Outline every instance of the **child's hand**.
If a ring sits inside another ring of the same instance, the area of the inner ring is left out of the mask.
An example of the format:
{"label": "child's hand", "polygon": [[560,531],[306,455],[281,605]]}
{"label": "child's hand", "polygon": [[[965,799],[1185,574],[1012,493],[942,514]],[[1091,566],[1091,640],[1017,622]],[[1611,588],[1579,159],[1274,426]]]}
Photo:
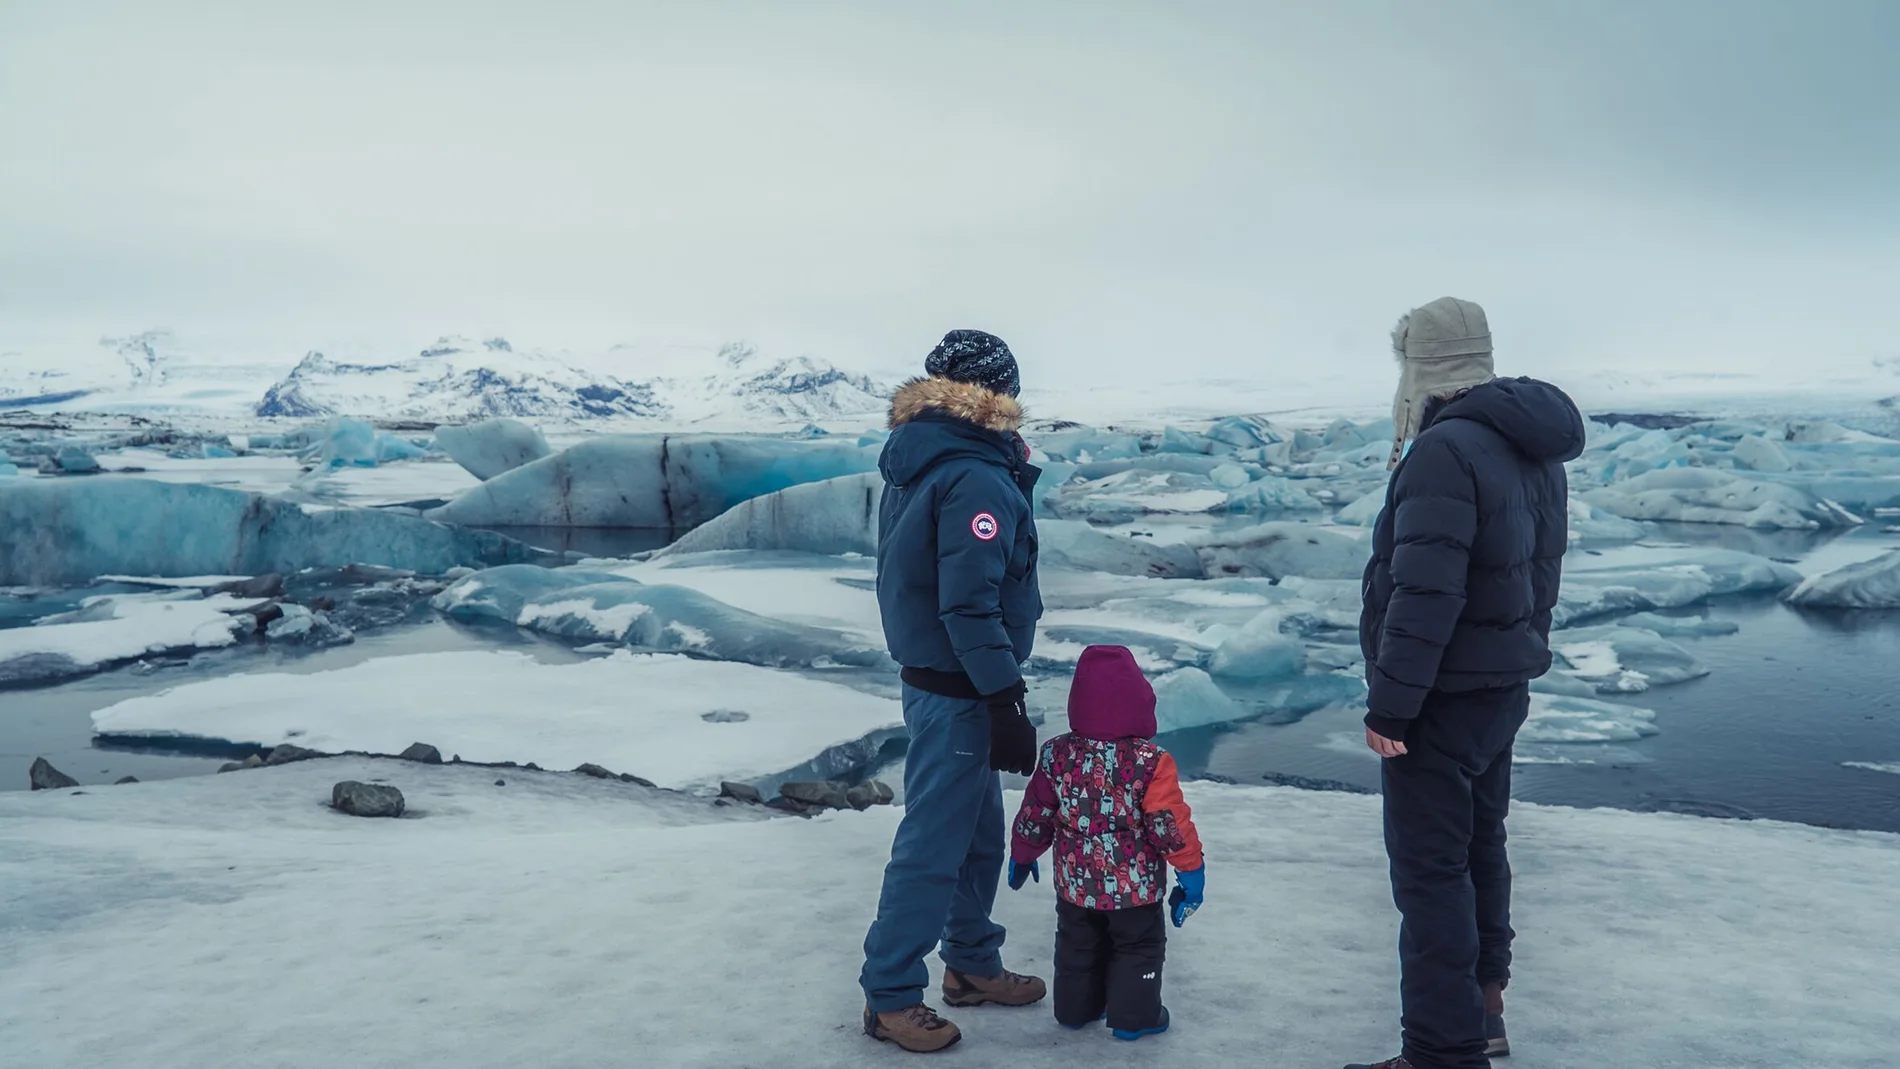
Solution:
{"label": "child's hand", "polygon": [[1026,880],[1032,879],[1036,882],[1040,883],[1039,862],[1033,861],[1024,866],[1012,859],[1008,864],[1007,883],[1012,890],[1020,890],[1024,884]]}
{"label": "child's hand", "polygon": [[1173,925],[1178,928],[1182,927],[1186,920],[1203,904],[1205,865],[1198,869],[1177,872],[1177,885],[1169,897],[1169,905]]}

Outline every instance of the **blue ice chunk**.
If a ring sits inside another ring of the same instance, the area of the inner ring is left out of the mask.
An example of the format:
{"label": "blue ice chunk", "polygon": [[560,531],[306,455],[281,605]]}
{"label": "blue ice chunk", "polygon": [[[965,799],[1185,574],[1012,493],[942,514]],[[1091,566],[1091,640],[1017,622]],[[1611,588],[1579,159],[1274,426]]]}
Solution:
{"label": "blue ice chunk", "polygon": [[491,532],[465,530],[381,510],[306,507],[254,494],[199,484],[170,484],[135,478],[96,480],[8,480],[0,490],[0,585],[70,585],[108,574],[164,577],[290,573],[307,568],[367,563],[437,576],[455,567],[476,567],[544,559],[548,554]]}
{"label": "blue ice chunk", "polygon": [[7,453],[0,451],[0,477],[14,477],[20,474],[18,467],[12,461]]}
{"label": "blue ice chunk", "polygon": [[876,470],[877,449],[830,440],[807,442],[740,436],[630,436],[595,439],[497,476],[427,514],[433,519],[474,526],[614,527],[688,531],[745,501],[792,486]]}
{"label": "blue ice chunk", "polygon": [[1082,427],[1077,427],[1058,431],[1030,434],[1029,438],[1034,446],[1055,460],[1078,464],[1115,460],[1131,459],[1143,455],[1142,440],[1136,436]]}
{"label": "blue ice chunk", "polygon": [[1233,722],[1250,715],[1240,704],[1223,692],[1207,672],[1197,668],[1184,668],[1161,677],[1154,682],[1158,734]]}
{"label": "blue ice chunk", "polygon": [[1335,522],[1344,525],[1364,527],[1373,527],[1383,509],[1387,493],[1383,487],[1357,497],[1352,503],[1339,510],[1335,517]]}
{"label": "blue ice chunk", "polygon": [[1900,609],[1900,549],[1869,560],[1853,563],[1839,569],[1808,578],[1786,595],[1786,601],[1796,606],[1853,609]]}
{"label": "blue ice chunk", "polygon": [[426,456],[428,451],[415,443],[393,435],[378,432],[368,423],[348,417],[336,417],[327,424],[318,447],[318,460],[322,466],[332,469],[347,467],[374,467],[380,464]]}
{"label": "blue ice chunk", "polygon": [[1551,644],[1563,667],[1577,678],[1590,683],[1603,693],[1640,693],[1655,685],[1669,685],[1707,676],[1710,672],[1691,653],[1654,632],[1623,626],[1564,629],[1553,633]]}
{"label": "blue ice chunk", "polygon": [[1279,609],[1267,609],[1224,640],[1216,649],[1207,666],[1211,676],[1254,682],[1289,679],[1305,673],[1307,659],[1305,648],[1298,638],[1281,631],[1287,614]]}
{"label": "blue ice chunk", "polygon": [[85,449],[75,445],[65,445],[60,447],[41,464],[42,471],[61,474],[91,474],[101,471],[101,464]]}
{"label": "blue ice chunk", "polygon": [[1235,451],[1233,446],[1202,435],[1172,427],[1164,428],[1158,451],[1162,453],[1193,454],[1207,455],[1230,454]]}
{"label": "blue ice chunk", "polygon": [[1205,456],[1196,454],[1153,454],[1139,457],[1095,460],[1077,464],[1074,469],[1076,475],[1086,480],[1095,480],[1132,471],[1153,472],[1169,472],[1208,476],[1215,470],[1234,464],[1230,458]]}
{"label": "blue ice chunk", "polygon": [[1653,561],[1598,568],[1574,567],[1566,568],[1553,618],[1559,628],[1586,620],[1698,605],[1712,598],[1754,593],[1780,593],[1803,581],[1801,573],[1787,565],[1759,556],[1734,551],[1710,549],[1684,552]]}
{"label": "blue ice chunk", "polygon": [[1254,474],[1249,468],[1237,463],[1224,463],[1217,466],[1208,473],[1210,479],[1217,488],[1230,491],[1238,490],[1250,483]]}
{"label": "blue ice chunk", "polygon": [[717,551],[750,550],[794,551],[830,555],[876,553],[883,479],[877,472],[872,472],[794,486],[739,503],[720,516],[682,536],[658,556]]}
{"label": "blue ice chunk", "polygon": [[1205,433],[1208,439],[1242,451],[1259,449],[1283,440],[1283,436],[1265,419],[1257,417],[1228,417],[1217,422]]}
{"label": "blue ice chunk", "polygon": [[1081,521],[1050,519],[1038,523],[1038,535],[1041,560],[1045,565],[1112,574],[1164,578],[1198,579],[1203,575],[1199,559],[1192,547],[1176,543],[1158,543],[1151,539],[1106,532]]}
{"label": "blue ice chunk", "polygon": [[1815,529],[1857,526],[1864,521],[1840,506],[1800,487],[1761,476],[1703,468],[1675,468],[1655,471],[1578,495],[1584,502],[1626,519],[1639,520],[1731,524],[1758,528]]}
{"label": "blue ice chunk", "polygon": [[1193,542],[1208,577],[1259,577],[1273,579],[1292,576],[1320,579],[1359,578],[1371,552],[1370,542],[1359,539],[1356,529],[1289,522],[1273,522],[1239,529],[1211,531],[1196,537]]}
{"label": "blue ice chunk", "polygon": [[1277,512],[1318,512],[1325,506],[1305,489],[1286,479],[1268,475],[1264,475],[1255,481],[1231,491],[1228,496],[1227,509],[1232,512],[1258,513]]}
{"label": "blue ice chunk", "polygon": [[461,426],[443,426],[436,429],[436,444],[462,467],[478,479],[486,480],[550,455],[553,451],[540,431],[516,419],[498,418]]}
{"label": "blue ice chunk", "polygon": [[741,610],[688,587],[642,583],[626,577],[582,571],[552,581],[520,568],[497,568],[461,579],[432,601],[439,611],[459,617],[496,619],[580,643],[615,642],[642,650],[679,653],[777,668],[870,668],[896,670],[886,651],[839,632],[777,620]]}

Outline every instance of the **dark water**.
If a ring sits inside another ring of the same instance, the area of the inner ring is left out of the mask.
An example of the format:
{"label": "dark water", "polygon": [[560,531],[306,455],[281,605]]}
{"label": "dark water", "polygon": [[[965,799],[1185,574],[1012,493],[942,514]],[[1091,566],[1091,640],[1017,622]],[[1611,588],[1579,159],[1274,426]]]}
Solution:
{"label": "dark water", "polygon": [[[1900,763],[1900,612],[1798,611],[1764,597],[1720,600],[1700,612],[1741,627],[1733,636],[1673,638],[1711,670],[1707,677],[1634,695],[1604,695],[1604,700],[1653,708],[1661,734],[1631,743],[1536,747],[1536,752],[1576,763],[1519,763],[1514,770],[1514,797],[1532,802],[1786,820],[1825,826],[1900,832],[1900,776],[1845,766],[1844,762]],[[1289,725],[1258,723],[1180,733],[1164,739],[1185,770],[1255,783],[1270,774],[1299,776],[1377,788],[1378,762],[1363,746],[1362,710],[1334,708]],[[1837,540],[1789,532],[1671,531],[1671,536],[1816,563],[1866,556],[1867,543],[1893,541],[1875,527]]]}

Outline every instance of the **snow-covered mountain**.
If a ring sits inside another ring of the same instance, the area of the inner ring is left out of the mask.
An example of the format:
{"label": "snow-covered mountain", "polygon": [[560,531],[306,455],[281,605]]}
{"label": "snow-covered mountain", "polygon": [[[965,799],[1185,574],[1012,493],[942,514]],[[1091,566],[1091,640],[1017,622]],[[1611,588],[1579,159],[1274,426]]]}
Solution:
{"label": "snow-covered mountain", "polygon": [[240,348],[233,352],[208,352],[183,342],[168,330],[149,330],[134,335],[70,340],[64,343],[0,350],[0,408],[59,408],[104,411],[150,411],[247,412],[265,387],[283,373],[283,361]]}
{"label": "snow-covered mountain", "polygon": [[882,411],[890,387],[868,376],[852,374],[810,357],[765,358],[750,346],[643,348],[623,345],[592,356],[518,349],[501,337],[479,342],[447,336],[416,355],[396,360],[341,360],[313,351],[285,377],[271,386],[253,410],[257,416],[316,417],[342,414],[381,418],[464,420],[500,416],[564,419],[635,419],[683,423],[758,420],[780,423],[862,416]]}

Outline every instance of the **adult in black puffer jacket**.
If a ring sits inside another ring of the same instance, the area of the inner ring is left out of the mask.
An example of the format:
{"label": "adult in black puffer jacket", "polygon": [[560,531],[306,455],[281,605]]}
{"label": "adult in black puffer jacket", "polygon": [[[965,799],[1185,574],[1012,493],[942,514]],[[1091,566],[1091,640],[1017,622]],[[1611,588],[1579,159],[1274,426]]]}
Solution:
{"label": "adult in black puffer jacket", "polygon": [[1557,387],[1529,378],[1494,378],[1488,324],[1479,305],[1446,297],[1409,313],[1393,335],[1403,377],[1395,409],[1394,471],[1365,576],[1361,632],[1369,693],[1367,743],[1382,756],[1386,838],[1396,902],[1403,915],[1401,939],[1404,1058],[1416,1069],[1485,1069],[1488,1054],[1506,1052],[1501,1003],[1511,956],[1508,861],[1504,844],[1512,744],[1529,711],[1529,682],[1550,669],[1549,634],[1567,539],[1567,482],[1563,464],[1582,454],[1586,430],[1575,404]]}

